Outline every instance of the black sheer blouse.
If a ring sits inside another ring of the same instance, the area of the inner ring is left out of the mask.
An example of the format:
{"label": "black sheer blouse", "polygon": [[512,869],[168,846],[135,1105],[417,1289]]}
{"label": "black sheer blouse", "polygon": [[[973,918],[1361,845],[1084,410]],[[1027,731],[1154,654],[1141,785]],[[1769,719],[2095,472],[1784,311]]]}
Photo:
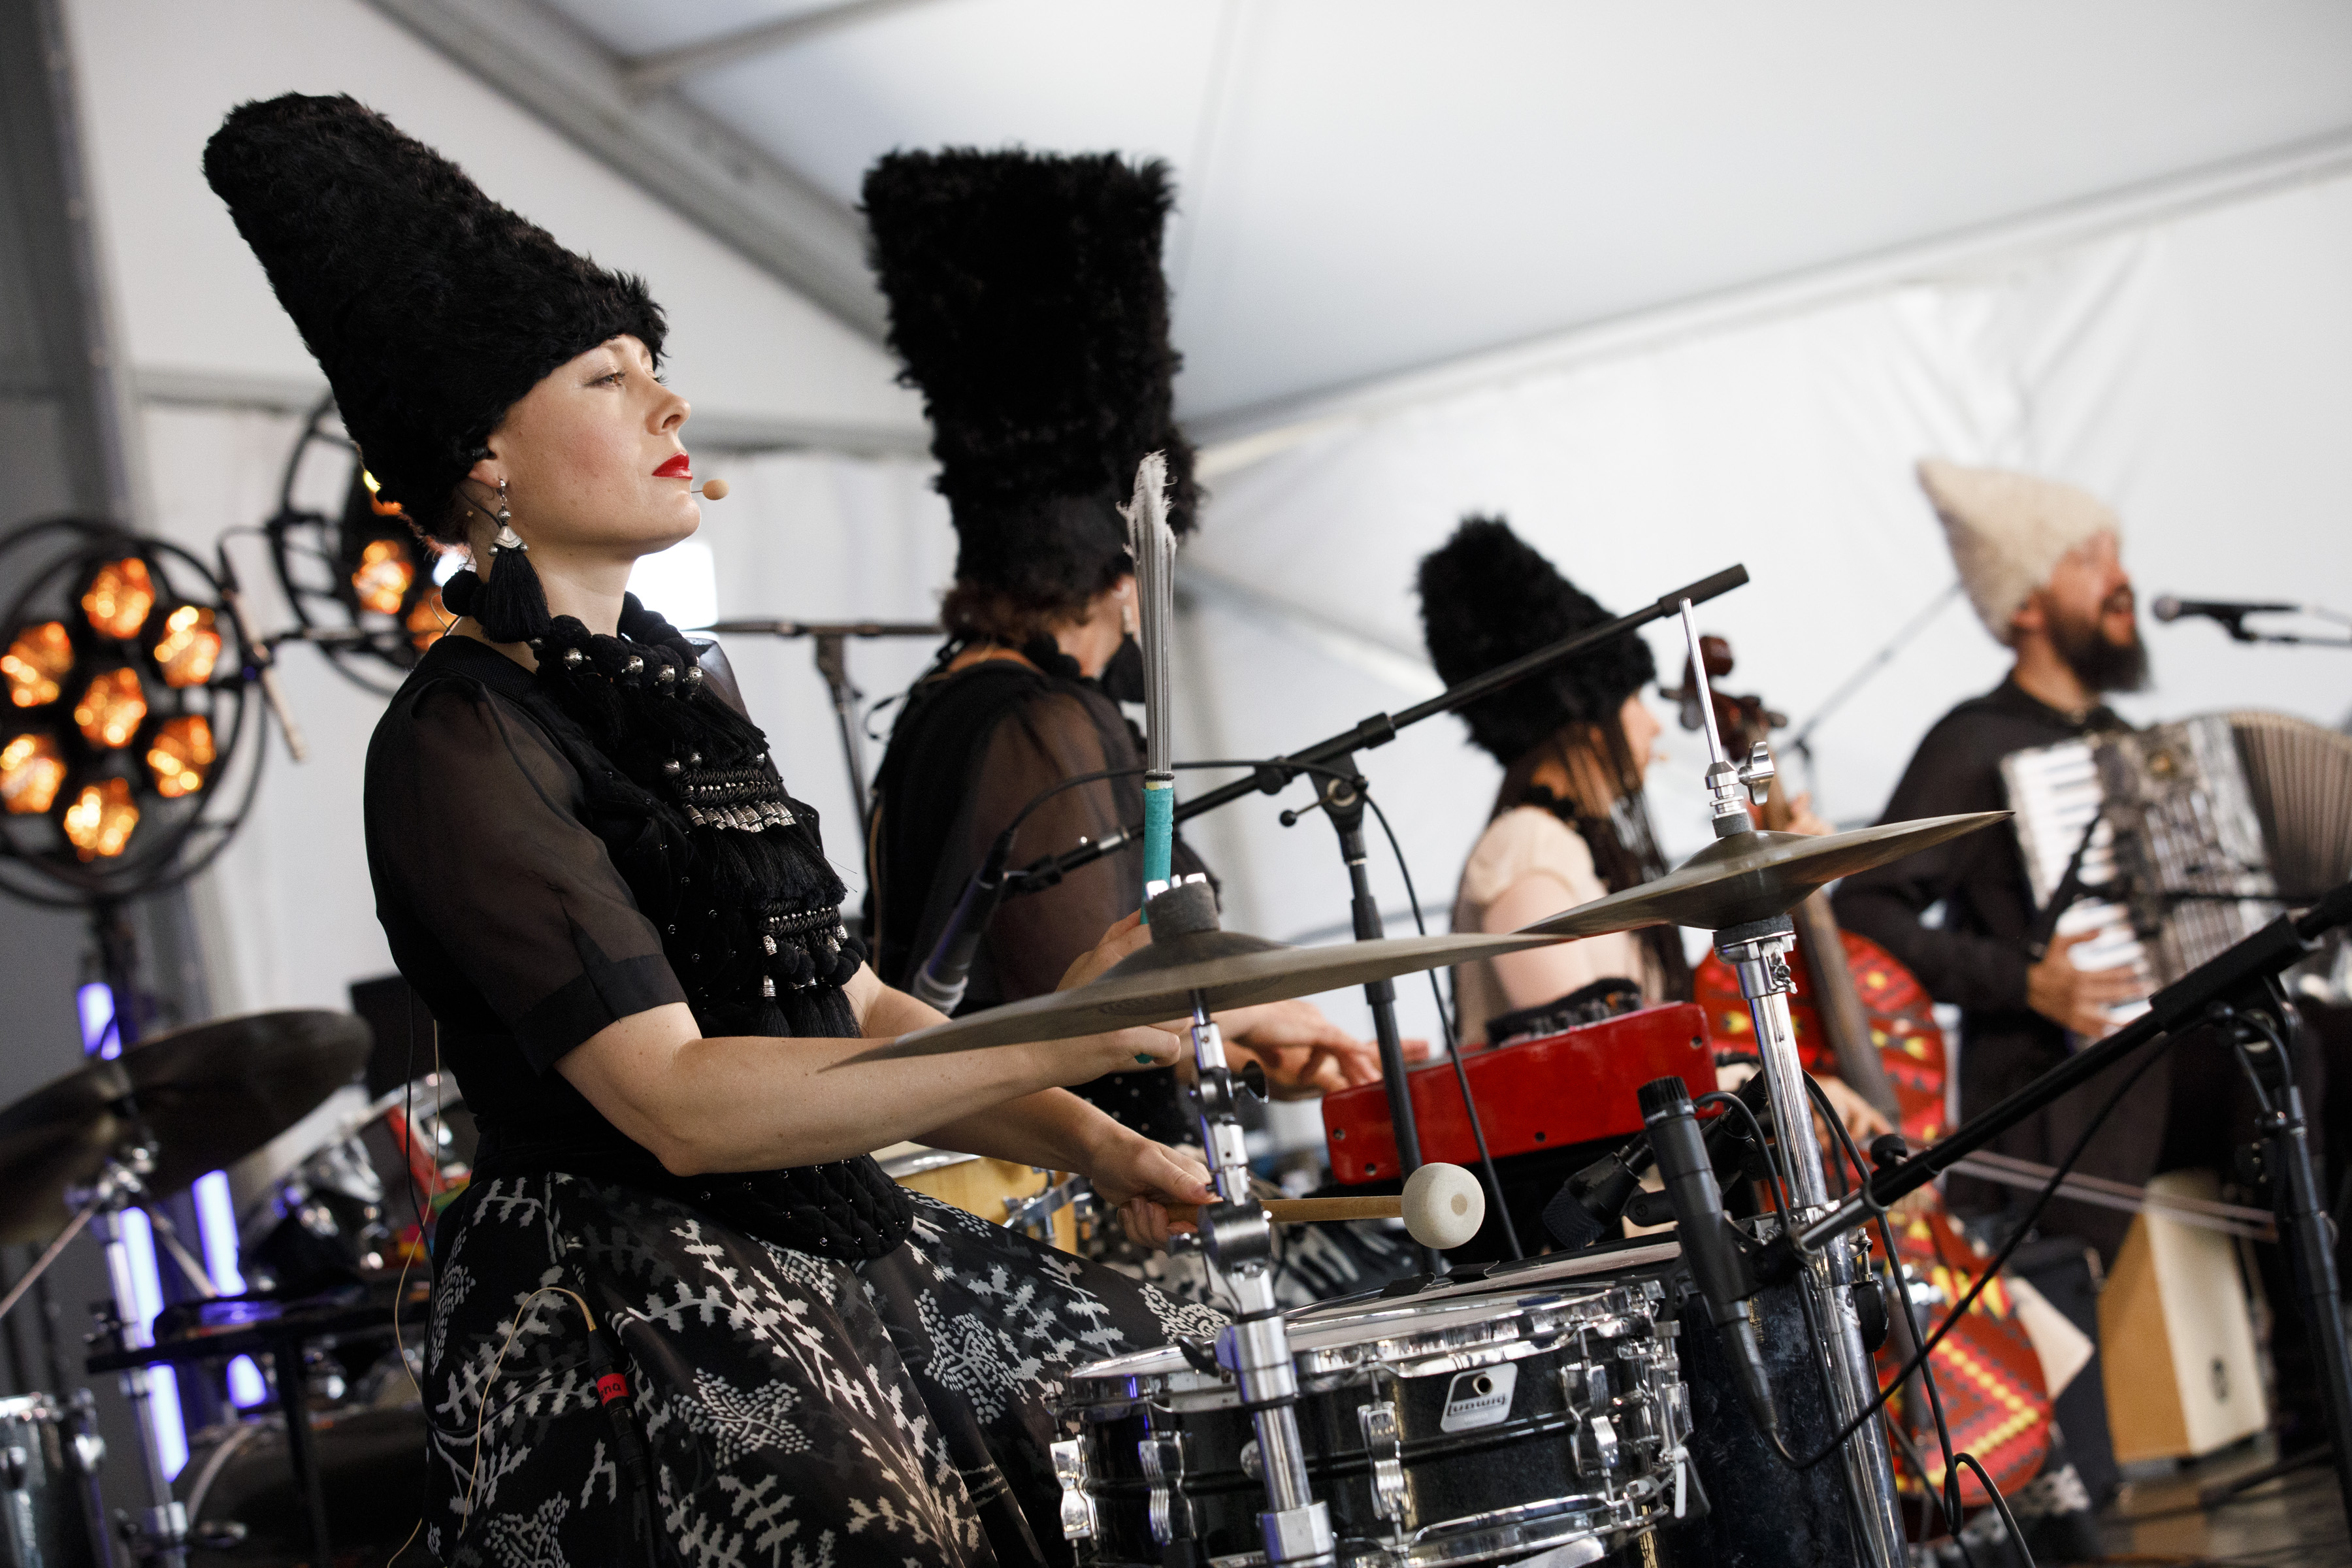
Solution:
{"label": "black sheer blouse", "polygon": [[[1133,727],[1095,682],[993,658],[918,684],[896,724],[877,781],[877,808],[870,851],[867,925],[877,973],[886,983],[905,988],[933,948],[966,884],[997,837],[1034,799],[1065,779],[1102,770],[1135,769],[1132,775],[1071,787],[1048,800],[1023,822],[1013,858],[1016,865],[1070,849],[1142,819],[1140,745]],[[1079,869],[1051,889],[1010,898],[999,907],[980,945],[961,1013],[1052,992],[1070,965],[1141,902],[1141,848],[1138,843]],[[1191,1142],[1198,1136],[1170,1070],[1108,1076],[1074,1090],[1134,1130],[1164,1142]],[[1171,861],[1180,875],[1206,869],[1180,837]]]}

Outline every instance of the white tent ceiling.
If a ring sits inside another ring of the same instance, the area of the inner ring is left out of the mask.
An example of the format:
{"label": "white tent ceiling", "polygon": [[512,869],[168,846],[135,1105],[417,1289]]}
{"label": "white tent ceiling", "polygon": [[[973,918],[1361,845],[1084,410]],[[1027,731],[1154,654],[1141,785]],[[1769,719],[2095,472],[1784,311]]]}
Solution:
{"label": "white tent ceiling", "polygon": [[[950,144],[1118,151],[1169,160],[1181,194],[1168,247],[1187,418],[1230,433],[1304,395],[2040,214],[2352,135],[2352,8],[2336,0],[1986,0],[1968,5],[1889,6],[1859,0],[1631,6],[1499,0],[1439,6],[1392,0],[709,0],[688,8],[620,0],[551,0],[556,11],[620,68],[799,16],[835,12],[839,25],[683,72],[666,89],[804,179],[847,221],[863,169],[887,149]],[[411,21],[443,0],[376,0]]]}

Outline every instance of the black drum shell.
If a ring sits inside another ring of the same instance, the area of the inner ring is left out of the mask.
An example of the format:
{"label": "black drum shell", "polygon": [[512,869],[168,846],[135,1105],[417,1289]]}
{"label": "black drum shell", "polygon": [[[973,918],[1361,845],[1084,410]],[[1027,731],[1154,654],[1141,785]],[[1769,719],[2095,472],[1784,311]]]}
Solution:
{"label": "black drum shell", "polygon": [[22,1568],[37,1563],[46,1568],[91,1568],[96,1561],[89,1516],[89,1489],[73,1447],[69,1415],[47,1396],[36,1394],[0,1401],[0,1458],[7,1461],[0,1475],[0,1568]]}

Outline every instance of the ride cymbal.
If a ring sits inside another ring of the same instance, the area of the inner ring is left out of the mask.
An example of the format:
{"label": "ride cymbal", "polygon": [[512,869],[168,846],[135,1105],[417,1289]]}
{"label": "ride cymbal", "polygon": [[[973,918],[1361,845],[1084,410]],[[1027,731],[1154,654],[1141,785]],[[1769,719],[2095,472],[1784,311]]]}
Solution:
{"label": "ride cymbal", "polygon": [[1822,837],[1749,831],[1716,841],[1663,877],[1524,926],[1518,933],[1576,938],[1670,923],[1705,930],[1718,930],[1787,913],[1816,889],[1829,883],[2006,820],[2013,814],[2004,811],[1924,818]]}
{"label": "ride cymbal", "polygon": [[352,1015],[325,1010],[289,1010],[215,1020],[135,1044],[114,1060],[94,1060],[0,1111],[0,1243],[45,1241],[71,1217],[66,1192],[93,1180],[118,1152],[134,1145],[153,1151],[154,1167],[142,1180],[150,1192],[165,1196],[260,1148],[362,1071],[372,1041],[367,1026]]}

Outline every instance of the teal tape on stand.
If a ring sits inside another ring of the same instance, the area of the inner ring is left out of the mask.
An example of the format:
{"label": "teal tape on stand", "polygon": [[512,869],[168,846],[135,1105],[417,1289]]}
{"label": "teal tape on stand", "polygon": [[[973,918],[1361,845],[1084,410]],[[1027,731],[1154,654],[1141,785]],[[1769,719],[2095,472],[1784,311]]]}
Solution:
{"label": "teal tape on stand", "polygon": [[1175,795],[1173,779],[1146,778],[1144,784],[1143,878],[1146,884],[1169,881],[1171,875]]}

